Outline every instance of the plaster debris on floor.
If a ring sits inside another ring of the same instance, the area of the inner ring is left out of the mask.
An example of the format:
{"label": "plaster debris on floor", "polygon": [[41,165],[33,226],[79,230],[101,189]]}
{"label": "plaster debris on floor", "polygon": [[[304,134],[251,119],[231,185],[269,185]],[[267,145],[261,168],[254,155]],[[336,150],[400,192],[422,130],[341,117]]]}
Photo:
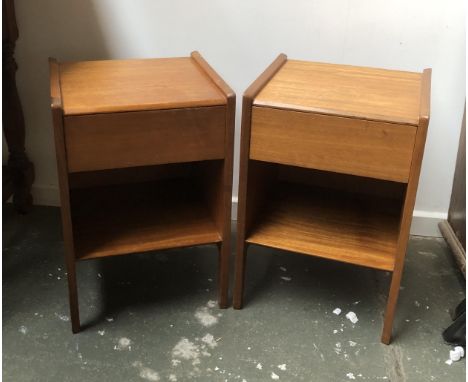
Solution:
{"label": "plaster debris on floor", "polygon": [[262,370],[263,368],[262,364],[261,363],[257,363],[256,367],[257,369]]}
{"label": "plaster debris on floor", "polygon": [[200,355],[200,351],[199,346],[190,341],[186,338],[182,338],[173,348],[172,353],[173,358],[177,358],[187,360],[193,360],[198,359]]}
{"label": "plaster debris on floor", "polygon": [[200,307],[196,310],[195,315],[194,315],[200,324],[206,327],[210,327],[218,323],[218,317],[222,316],[222,314],[218,312],[217,316],[213,315],[211,310],[210,309],[215,307],[216,306],[216,302],[212,300],[209,300],[206,305],[207,306]]}
{"label": "plaster debris on floor", "polygon": [[217,341],[215,340],[213,335],[208,333],[201,339],[208,347],[209,347],[213,349],[214,348],[218,345]]}
{"label": "plaster debris on floor", "polygon": [[132,341],[128,338],[127,337],[123,337],[118,340],[116,345],[114,345],[114,350],[124,351],[126,350],[130,351],[131,349],[131,345]]}
{"label": "plaster debris on floor", "polygon": [[287,270],[287,268],[283,266],[280,266],[279,269],[284,272],[288,271]]}
{"label": "plaster debris on floor", "polygon": [[279,377],[276,373],[272,372],[271,373],[271,378],[274,380],[279,380]]}
{"label": "plaster debris on floor", "polygon": [[104,336],[105,334],[105,330],[98,330],[98,334],[101,336]]}
{"label": "plaster debris on floor", "polygon": [[341,313],[341,309],[340,308],[336,308],[333,310],[333,314],[338,315],[342,314]]}
{"label": "plaster debris on floor", "polygon": [[356,378],[353,373],[350,372],[346,374],[347,378],[351,380],[355,380]]}
{"label": "plaster debris on floor", "polygon": [[26,333],[27,335],[27,331],[28,331],[26,327],[27,326],[22,325],[21,327],[20,325],[19,332],[25,335]]}
{"label": "plaster debris on floor", "polygon": [[139,377],[145,380],[153,382],[157,382],[161,380],[158,372],[148,367],[143,366],[142,362],[137,361],[133,363],[133,366],[139,370]]}
{"label": "plaster debris on floor", "polygon": [[293,279],[290,277],[282,276],[281,279],[287,282],[291,281]]}
{"label": "plaster debris on floor", "polygon": [[287,367],[286,368],[286,364],[282,364],[278,365],[278,368],[281,370],[286,371]]}
{"label": "plaster debris on floor", "polygon": [[454,349],[449,351],[449,358],[445,363],[449,365],[450,365],[454,362],[458,362],[461,358],[463,358],[465,354],[464,349],[464,348],[460,346],[456,346]]}
{"label": "plaster debris on floor", "polygon": [[346,318],[352,322],[354,324],[358,322],[358,320],[357,315],[353,312],[351,311],[346,314]]}
{"label": "plaster debris on floor", "polygon": [[55,312],[55,316],[61,320],[61,321],[65,321],[66,322],[70,321],[70,319],[67,315],[56,313]]}

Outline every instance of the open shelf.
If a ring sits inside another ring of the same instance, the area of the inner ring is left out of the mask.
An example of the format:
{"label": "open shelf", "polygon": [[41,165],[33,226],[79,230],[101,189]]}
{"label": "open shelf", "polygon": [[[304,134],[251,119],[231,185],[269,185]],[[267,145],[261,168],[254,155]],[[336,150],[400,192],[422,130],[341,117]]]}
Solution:
{"label": "open shelf", "polygon": [[203,197],[197,191],[196,180],[192,178],[172,179],[106,186],[79,188],[71,190],[71,206],[76,256],[79,260],[179,247],[216,243],[220,242],[221,238],[209,210],[205,205]]}
{"label": "open shelf", "polygon": [[253,220],[251,228],[247,233],[246,242],[300,253],[389,271],[393,270],[398,234],[401,205],[401,200],[375,195],[359,195],[348,191],[324,188],[301,184],[285,182],[277,182],[273,188],[275,191],[268,196],[267,201],[262,209]]}

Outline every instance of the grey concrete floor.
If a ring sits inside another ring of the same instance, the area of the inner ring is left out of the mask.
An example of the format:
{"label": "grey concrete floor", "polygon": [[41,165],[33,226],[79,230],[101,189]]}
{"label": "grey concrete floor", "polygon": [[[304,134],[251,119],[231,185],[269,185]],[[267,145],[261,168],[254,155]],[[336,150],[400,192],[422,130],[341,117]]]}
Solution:
{"label": "grey concrete floor", "polygon": [[[7,204],[3,216],[3,380],[8,381],[247,381],[381,381],[465,381],[465,360],[446,366],[450,348],[441,338],[441,331],[451,323],[448,311],[464,298],[464,283],[443,240],[412,237],[410,242],[394,328],[394,341],[389,347],[380,343],[383,313],[390,278],[388,273],[255,246],[249,251],[245,306],[243,310],[221,310],[212,304],[216,297],[216,250],[209,246],[81,262],[78,267],[79,296],[83,331],[73,336],[70,327],[59,209],[49,207],[36,207],[28,216],[17,216]],[[344,317],[348,311],[354,311],[360,320],[354,325]],[[338,307],[343,311],[338,317],[331,312]]]}

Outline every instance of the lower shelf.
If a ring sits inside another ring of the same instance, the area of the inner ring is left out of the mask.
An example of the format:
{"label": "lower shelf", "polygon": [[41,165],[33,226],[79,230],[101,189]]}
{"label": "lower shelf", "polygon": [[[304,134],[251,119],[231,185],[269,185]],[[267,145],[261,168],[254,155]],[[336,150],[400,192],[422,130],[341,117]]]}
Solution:
{"label": "lower shelf", "polygon": [[221,242],[221,238],[208,209],[195,191],[193,183],[189,180],[163,181],[114,186],[100,187],[73,190],[71,195],[73,224],[76,258],[87,259],[108,256]]}
{"label": "lower shelf", "polygon": [[249,243],[261,245],[379,269],[393,271],[394,265],[401,207],[401,201],[385,198],[367,196],[362,198],[350,193],[281,182],[263,211],[256,219],[246,241]]}

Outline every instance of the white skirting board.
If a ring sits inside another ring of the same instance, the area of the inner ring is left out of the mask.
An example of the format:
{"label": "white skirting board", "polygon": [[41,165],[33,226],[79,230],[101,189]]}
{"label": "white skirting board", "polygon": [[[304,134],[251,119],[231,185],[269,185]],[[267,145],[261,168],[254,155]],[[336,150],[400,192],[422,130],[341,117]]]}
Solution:
{"label": "white skirting board", "polygon": [[[437,212],[433,212],[414,210],[413,219],[411,227],[411,234],[419,236],[442,237],[438,225],[441,222],[447,219],[447,213]],[[59,197],[59,192],[57,188],[53,186],[49,186],[33,185],[32,191],[34,200],[34,204],[39,205],[56,206],[60,206]],[[237,204],[238,202],[237,197],[233,197],[232,202],[232,220],[237,220]]]}

